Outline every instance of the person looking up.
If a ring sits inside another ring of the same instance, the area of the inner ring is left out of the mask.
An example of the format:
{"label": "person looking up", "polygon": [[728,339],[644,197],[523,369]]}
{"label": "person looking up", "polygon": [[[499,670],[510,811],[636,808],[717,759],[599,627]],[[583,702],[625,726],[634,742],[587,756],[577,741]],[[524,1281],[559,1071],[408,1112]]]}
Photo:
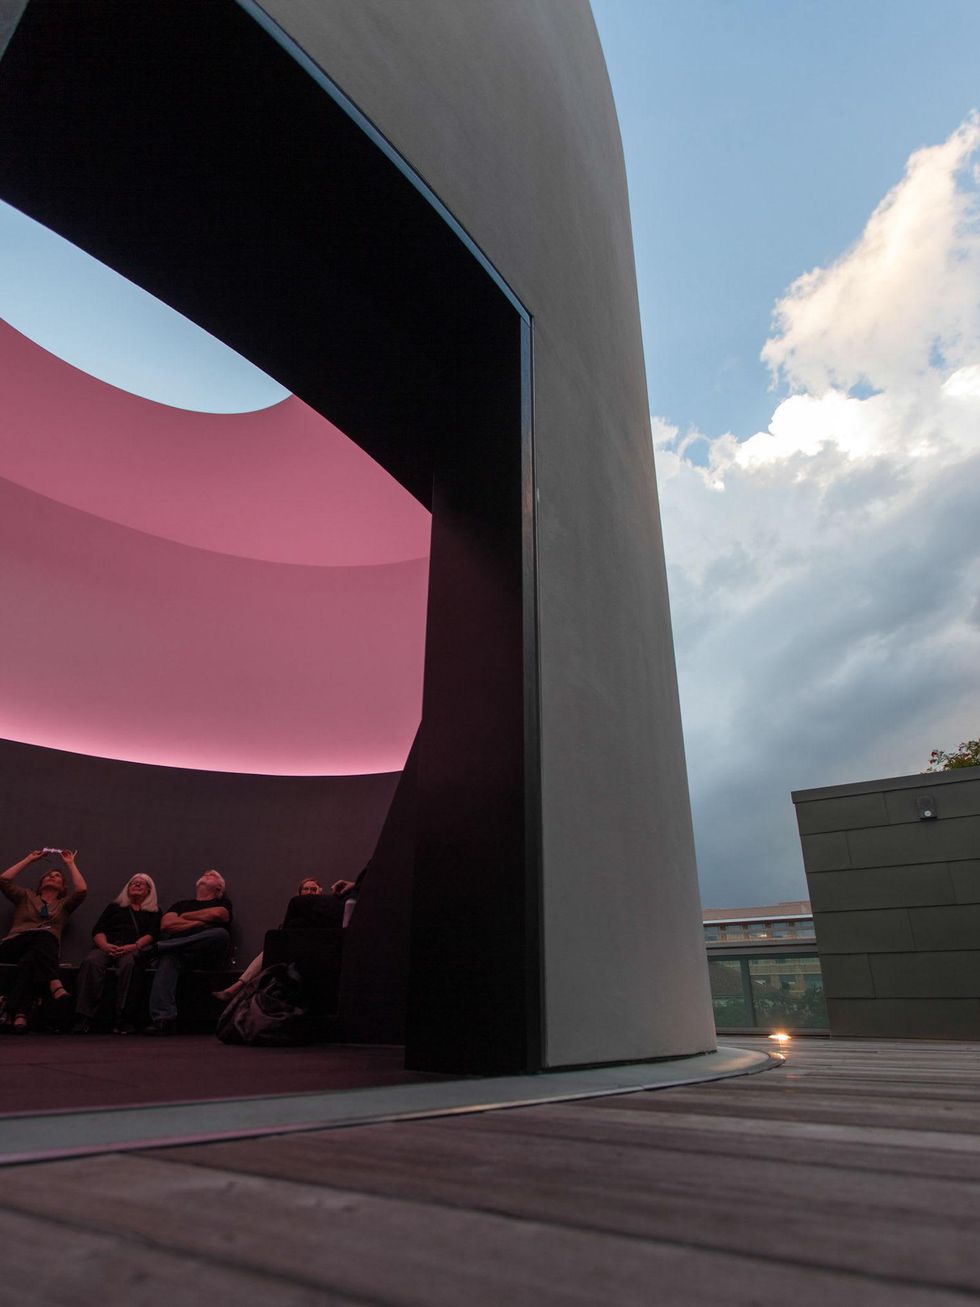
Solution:
{"label": "person looking up", "polygon": [[46,852],[38,848],[0,874],[0,892],[14,904],[14,913],[8,932],[0,942],[0,963],[15,963],[17,968],[15,981],[4,1024],[18,1034],[27,1034],[29,1015],[36,997],[47,988],[58,1002],[69,999],[59,977],[60,943],[62,932],[69,917],[86,897],[87,885],[76,863],[76,851],[64,849],[60,855],[71,881],[71,890],[64,871],[59,868],[50,868],[43,873],[34,891],[14,883],[14,878],[28,866],[44,857]]}
{"label": "person looking up", "polygon": [[[226,988],[213,992],[213,997],[226,1003],[238,994],[247,983],[253,979],[262,971],[264,962],[264,953],[260,952],[247,966],[240,977]],[[324,894],[323,886],[313,876],[300,881],[296,894],[287,907],[286,917],[282,928],[287,928],[292,907],[297,898],[319,897]]]}
{"label": "person looking up", "polygon": [[148,948],[159,936],[161,918],[155,884],[150,876],[140,873],[132,876],[115,899],[106,906],[93,928],[92,937],[94,946],[81,964],[76,991],[76,1015],[73,1034],[90,1034],[98,1014],[108,971],[113,966],[116,970],[114,1034],[130,1034],[135,1028],[136,1006],[139,1002],[141,987],[137,982],[149,959]]}
{"label": "person looking up", "polygon": [[[197,879],[195,898],[176,901],[163,915],[159,942],[155,945],[158,961],[149,1001],[151,1023],[144,1032],[149,1035],[167,1036],[176,1034],[177,1011],[176,992],[180,972],[186,968],[213,968],[221,965],[227,955],[233,906],[225,894],[226,884],[220,873],[211,868]],[[140,949],[149,953],[155,947],[151,945]]]}

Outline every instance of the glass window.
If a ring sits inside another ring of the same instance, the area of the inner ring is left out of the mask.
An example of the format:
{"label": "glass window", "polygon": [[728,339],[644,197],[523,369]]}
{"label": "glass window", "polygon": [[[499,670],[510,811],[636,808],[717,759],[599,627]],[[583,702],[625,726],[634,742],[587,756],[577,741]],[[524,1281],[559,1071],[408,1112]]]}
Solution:
{"label": "glass window", "polygon": [[708,959],[710,985],[717,1029],[753,1026],[753,1020],[746,1001],[746,992],[743,983],[743,961],[738,959]]}
{"label": "glass window", "polygon": [[778,957],[762,959],[747,958],[755,1016],[754,1025],[765,1028],[781,1025],[797,1028],[826,1028],[828,1024],[819,959],[815,957]]}
{"label": "glass window", "polygon": [[718,941],[721,937],[721,928],[717,925],[708,925],[704,927],[705,940],[710,941]]}

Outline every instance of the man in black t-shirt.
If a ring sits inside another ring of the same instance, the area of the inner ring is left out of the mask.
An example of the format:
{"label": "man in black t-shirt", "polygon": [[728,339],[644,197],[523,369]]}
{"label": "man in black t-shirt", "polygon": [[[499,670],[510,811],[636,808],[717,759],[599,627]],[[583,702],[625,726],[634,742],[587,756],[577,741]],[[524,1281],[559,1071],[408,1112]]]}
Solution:
{"label": "man in black t-shirt", "polygon": [[176,992],[180,971],[187,967],[215,967],[223,962],[227,953],[232,912],[232,903],[225,895],[225,880],[216,870],[207,870],[196,882],[196,898],[175,902],[164,914],[161,924],[161,936],[157,945],[158,965],[149,1000],[151,1023],[145,1033],[152,1035],[171,1035],[176,1033]]}

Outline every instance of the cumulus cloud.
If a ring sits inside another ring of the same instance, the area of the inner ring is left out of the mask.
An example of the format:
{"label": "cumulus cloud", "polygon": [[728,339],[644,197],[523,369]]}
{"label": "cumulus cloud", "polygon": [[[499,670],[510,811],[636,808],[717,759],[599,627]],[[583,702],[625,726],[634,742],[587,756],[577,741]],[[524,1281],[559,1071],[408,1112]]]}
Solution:
{"label": "cumulus cloud", "polygon": [[789,790],[920,770],[932,747],[954,745],[980,728],[980,510],[980,119],[973,113],[944,143],[914,152],[902,179],[878,206],[855,245],[833,263],[800,276],[774,308],[774,330],[761,355],[786,397],[777,403],[768,429],[740,443],[728,433],[712,438],[653,421],[703,896],[711,906],[733,906],[799,896],[805,891]]}

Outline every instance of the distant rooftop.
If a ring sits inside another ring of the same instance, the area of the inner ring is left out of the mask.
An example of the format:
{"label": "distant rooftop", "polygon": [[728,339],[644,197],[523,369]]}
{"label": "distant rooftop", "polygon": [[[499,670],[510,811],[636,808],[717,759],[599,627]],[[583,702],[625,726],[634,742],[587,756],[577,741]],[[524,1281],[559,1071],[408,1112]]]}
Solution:
{"label": "distant rooftop", "polygon": [[767,905],[719,909],[703,908],[702,917],[704,923],[712,922],[761,920],[768,921],[793,917],[811,917],[812,913],[810,900],[796,900]]}

